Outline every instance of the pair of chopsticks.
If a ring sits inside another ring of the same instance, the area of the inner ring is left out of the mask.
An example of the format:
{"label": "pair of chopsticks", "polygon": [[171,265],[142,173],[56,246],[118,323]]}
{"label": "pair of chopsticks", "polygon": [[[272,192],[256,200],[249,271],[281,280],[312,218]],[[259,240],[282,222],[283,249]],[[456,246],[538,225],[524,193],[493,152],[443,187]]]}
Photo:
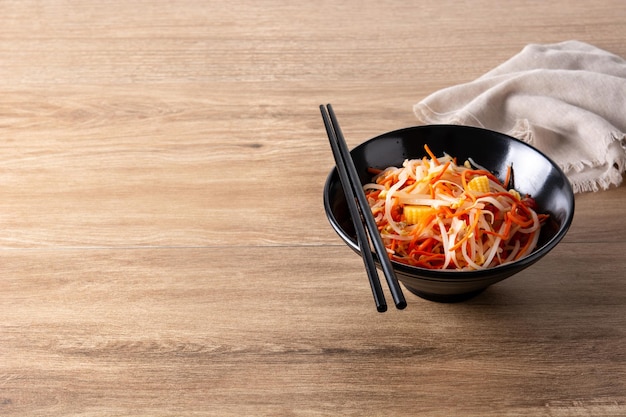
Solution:
{"label": "pair of chopsticks", "polygon": [[351,156],[331,105],[320,105],[320,109],[347,202],[357,235],[357,242],[365,265],[377,310],[381,312],[387,311],[387,306],[368,240],[368,234],[379,260],[396,307],[401,310],[407,305],[374,219]]}

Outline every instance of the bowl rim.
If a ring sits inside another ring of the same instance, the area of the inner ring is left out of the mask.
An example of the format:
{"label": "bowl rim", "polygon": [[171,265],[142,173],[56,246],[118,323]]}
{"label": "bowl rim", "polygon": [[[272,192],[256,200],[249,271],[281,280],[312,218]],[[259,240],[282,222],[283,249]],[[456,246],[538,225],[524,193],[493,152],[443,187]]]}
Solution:
{"label": "bowl rim", "polygon": [[[391,260],[394,270],[410,276],[419,276],[419,278],[434,281],[449,280],[459,281],[480,279],[495,274],[499,274],[525,267],[530,266],[548,253],[561,241],[568,231],[572,223],[575,210],[575,201],[573,189],[571,183],[563,171],[553,160],[540,150],[521,140],[501,132],[474,126],[447,124],[431,124],[405,127],[383,133],[362,142],[358,145],[350,149],[350,153],[366,146],[373,141],[392,135],[400,135],[404,132],[408,131],[434,129],[449,129],[474,130],[495,134],[518,143],[532,150],[548,161],[564,180],[567,191],[568,205],[571,209],[566,217],[561,223],[556,233],[542,245],[526,256],[516,261],[480,270],[429,269],[410,265]],[[356,241],[343,230],[333,212],[330,202],[330,188],[333,177],[338,175],[336,166],[331,169],[327,176],[323,190],[323,203],[327,218],[331,226],[340,237],[351,249],[360,254],[360,250]],[[372,251],[375,261],[379,264],[378,256]]]}

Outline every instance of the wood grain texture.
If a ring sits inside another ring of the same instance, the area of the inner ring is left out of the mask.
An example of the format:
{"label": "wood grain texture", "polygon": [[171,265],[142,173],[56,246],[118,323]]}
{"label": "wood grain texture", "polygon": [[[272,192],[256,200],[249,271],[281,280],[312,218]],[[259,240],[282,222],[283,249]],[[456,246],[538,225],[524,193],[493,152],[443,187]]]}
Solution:
{"label": "wood grain texture", "polygon": [[239,1],[102,2],[69,0],[56,2],[21,1],[0,2],[0,190],[0,283],[0,415],[5,416],[506,416],[623,416],[626,412],[626,289],[625,186],[577,197],[574,223],[562,243],[539,263],[462,304],[437,304],[407,294],[408,309],[376,313],[360,259],[336,237],[324,215],[321,191],[333,161],[317,106],[332,101],[351,147],[379,133],[415,124],[411,105],[438,89],[471,80],[518,52],[526,44],[579,39],[626,57],[623,27],[626,3],[616,0],[584,1],[421,1],[331,2]]}

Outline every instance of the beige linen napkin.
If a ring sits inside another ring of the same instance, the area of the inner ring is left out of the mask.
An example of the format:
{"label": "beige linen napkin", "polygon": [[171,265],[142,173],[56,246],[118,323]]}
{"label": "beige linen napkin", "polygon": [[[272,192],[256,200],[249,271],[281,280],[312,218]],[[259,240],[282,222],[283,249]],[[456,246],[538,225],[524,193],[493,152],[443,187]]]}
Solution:
{"label": "beige linen napkin", "polygon": [[530,144],[545,153],[562,168],[570,180],[575,192],[597,191],[621,183],[626,166],[626,60],[578,40],[544,45],[531,44],[507,61],[474,81],[437,91],[415,105],[413,110],[420,122],[426,124],[460,124],[476,126],[506,133]]}

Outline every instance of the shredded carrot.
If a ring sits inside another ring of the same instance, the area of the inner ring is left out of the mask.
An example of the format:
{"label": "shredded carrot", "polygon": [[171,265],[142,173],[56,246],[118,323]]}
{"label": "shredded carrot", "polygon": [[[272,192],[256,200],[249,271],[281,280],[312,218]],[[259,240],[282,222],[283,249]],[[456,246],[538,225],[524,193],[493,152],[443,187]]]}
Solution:
{"label": "shredded carrot", "polygon": [[512,178],[512,167],[513,166],[509,165],[507,167],[506,175],[503,183],[507,189],[512,188],[513,186],[513,184],[511,184]]}
{"label": "shredded carrot", "polygon": [[438,159],[427,145],[425,143],[424,148],[425,150],[428,155],[433,163],[438,166],[440,163]]}
{"label": "shredded carrot", "polygon": [[433,184],[440,180],[447,171],[447,170],[452,162],[453,161],[447,161],[441,170],[441,172],[431,179],[430,183]]}

